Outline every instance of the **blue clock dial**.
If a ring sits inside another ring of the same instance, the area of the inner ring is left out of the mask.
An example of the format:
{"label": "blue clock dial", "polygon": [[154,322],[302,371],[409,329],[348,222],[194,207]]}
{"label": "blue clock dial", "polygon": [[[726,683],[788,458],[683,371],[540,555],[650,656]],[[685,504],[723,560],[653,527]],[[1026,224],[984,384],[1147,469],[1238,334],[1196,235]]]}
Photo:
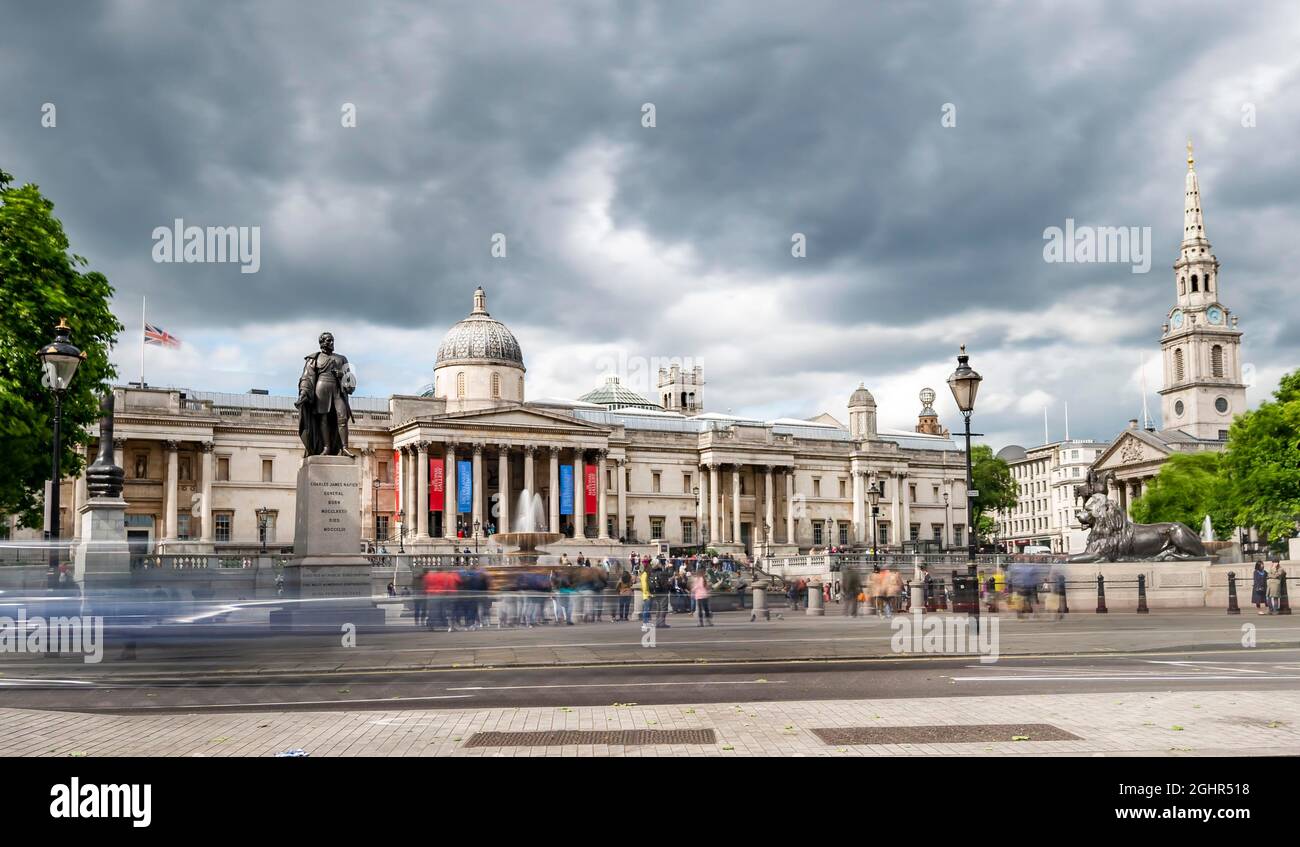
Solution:
{"label": "blue clock dial", "polygon": [[1213,306],[1207,312],[1207,318],[1211,324],[1222,324],[1224,317],[1224,313],[1218,306]]}
{"label": "blue clock dial", "polygon": [[1171,320],[1172,326],[1176,329],[1180,328],[1182,325],[1184,317],[1182,312],[1179,310],[1173,313]]}

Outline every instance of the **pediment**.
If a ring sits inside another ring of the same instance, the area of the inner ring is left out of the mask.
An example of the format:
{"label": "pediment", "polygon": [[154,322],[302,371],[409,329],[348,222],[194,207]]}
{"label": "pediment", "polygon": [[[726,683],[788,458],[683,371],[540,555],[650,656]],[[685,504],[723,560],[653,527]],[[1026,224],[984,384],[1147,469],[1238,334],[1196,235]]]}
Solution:
{"label": "pediment", "polygon": [[1162,445],[1150,441],[1129,430],[1115,440],[1105,453],[1097,460],[1096,467],[1100,470],[1117,470],[1125,467],[1144,464],[1155,461],[1162,461],[1170,455],[1170,451]]}
{"label": "pediment", "polygon": [[604,434],[610,432],[609,428],[556,412],[525,405],[442,414],[426,422],[458,429],[477,426],[508,429],[542,429],[554,431],[584,432],[594,434]]}

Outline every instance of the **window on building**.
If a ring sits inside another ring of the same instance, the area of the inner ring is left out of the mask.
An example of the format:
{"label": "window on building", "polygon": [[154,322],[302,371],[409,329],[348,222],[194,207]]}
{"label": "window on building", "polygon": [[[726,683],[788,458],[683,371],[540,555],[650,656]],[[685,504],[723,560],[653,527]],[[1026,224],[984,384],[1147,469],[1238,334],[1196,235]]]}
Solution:
{"label": "window on building", "polygon": [[909,496],[910,502],[914,503],[918,502],[917,499],[917,484],[910,484],[909,489]]}
{"label": "window on building", "polygon": [[682,521],[682,540],[684,545],[691,545],[695,544],[695,521],[692,519],[684,519]]}
{"label": "window on building", "polygon": [[491,377],[491,385],[492,397],[499,398],[501,394],[501,386],[500,375],[494,372]]}
{"label": "window on building", "polygon": [[273,481],[273,459],[263,459],[261,464],[262,466],[262,482],[269,483]]}
{"label": "window on building", "polygon": [[932,540],[938,544],[942,545],[943,541],[943,531],[944,527],[943,524],[932,524]]}
{"label": "window on building", "polygon": [[941,499],[939,486],[935,485],[933,488],[933,498],[932,502],[940,502]]}
{"label": "window on building", "polygon": [[606,533],[612,538],[617,538],[616,518],[613,516],[607,516],[607,520]]}
{"label": "window on building", "polygon": [[217,460],[217,468],[216,479],[219,481],[230,481],[230,461],[229,457],[219,457]]}
{"label": "window on building", "polygon": [[813,483],[813,497],[821,497],[821,492],[820,479],[814,478]]}
{"label": "window on building", "polygon": [[846,498],[847,494],[846,487],[846,482],[843,480],[839,480],[839,496],[841,499]]}
{"label": "window on building", "polygon": [[878,537],[880,544],[887,544],[890,537],[890,523],[886,521],[879,521],[877,529]]}
{"label": "window on building", "polygon": [[187,540],[191,538],[191,515],[187,514],[178,514],[178,538],[182,540]]}
{"label": "window on building", "polygon": [[812,522],[813,528],[813,542],[814,546],[819,546],[823,544],[823,523],[819,520],[815,520]]}
{"label": "window on building", "polygon": [[651,540],[662,540],[664,536],[664,527],[665,519],[662,517],[651,517],[650,522],[651,536]]}
{"label": "window on building", "polygon": [[917,541],[920,539],[920,524],[911,524],[910,529],[910,540]]}
{"label": "window on building", "polygon": [[1174,351],[1174,374],[1176,382],[1184,380],[1184,356],[1182,348],[1179,348]]}
{"label": "window on building", "polygon": [[233,521],[233,514],[229,512],[214,513],[214,538],[216,542],[231,542],[231,529]]}
{"label": "window on building", "polygon": [[655,493],[660,493],[661,489],[661,474],[655,471],[652,475],[652,491]]}
{"label": "window on building", "polygon": [[377,515],[375,519],[376,523],[375,528],[375,534],[376,540],[384,540],[388,539],[390,530],[390,517],[387,515]]}
{"label": "window on building", "polygon": [[840,522],[838,526],[838,544],[846,547],[849,543],[849,522]]}
{"label": "window on building", "polygon": [[1197,275],[1193,275],[1191,278],[1191,292],[1198,292],[1199,288]]}
{"label": "window on building", "polygon": [[693,483],[693,476],[688,473],[683,473],[683,482],[682,493],[692,493]]}
{"label": "window on building", "polygon": [[1224,362],[1223,349],[1221,345],[1214,345],[1211,350],[1211,355],[1212,373],[1214,377],[1224,377]]}
{"label": "window on building", "polygon": [[466,391],[465,374],[461,372],[456,374],[456,394],[457,398],[461,398],[465,397]]}
{"label": "window on building", "polygon": [[390,463],[386,461],[380,461],[378,464],[378,472],[377,477],[381,484],[391,484],[392,480],[390,474]]}
{"label": "window on building", "polygon": [[1179,294],[1182,295],[1186,293],[1186,278],[1184,277],[1179,279]]}
{"label": "window on building", "polygon": [[963,547],[963,525],[954,525],[953,530],[953,539],[955,547]]}

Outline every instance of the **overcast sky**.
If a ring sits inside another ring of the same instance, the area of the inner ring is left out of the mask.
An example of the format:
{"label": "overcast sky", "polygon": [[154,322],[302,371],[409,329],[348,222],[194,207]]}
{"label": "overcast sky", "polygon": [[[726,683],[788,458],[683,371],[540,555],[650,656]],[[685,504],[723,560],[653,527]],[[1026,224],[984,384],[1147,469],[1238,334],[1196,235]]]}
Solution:
{"label": "overcast sky", "polygon": [[[1221,301],[1240,318],[1254,405],[1300,362],[1293,269],[1300,265],[1300,49],[1300,7],[1293,3],[878,4],[855,2],[296,3],[44,2],[6,4],[0,39],[0,167],[43,188],[78,252],[116,286],[115,308],[126,327],[115,355],[123,381],[140,378],[141,297],[148,297],[148,319],[186,342],[181,351],[148,350],[147,381],[204,390],[292,392],[301,361],[326,328],[357,367],[363,395],[415,392],[431,382],[435,351],[445,330],[469,311],[475,285],[487,289],[490,312],[511,327],[524,349],[529,397],[576,397],[615,371],[647,395],[646,372],[671,357],[703,366],[709,410],[766,416],[846,415],[847,396],[863,381],[878,400],[882,426],[912,427],[921,387],[935,387],[944,424],[961,423],[944,384],[963,341],[984,378],[975,423],[993,445],[1041,443],[1046,406],[1052,439],[1063,436],[1067,403],[1072,437],[1110,438],[1142,409],[1140,362],[1146,357],[1149,408],[1159,418],[1159,329],[1173,301],[1188,136],[1194,139],[1208,236],[1221,263]],[[260,270],[245,275],[237,264],[155,263],[153,231],[179,217],[188,225],[260,227]],[[1134,275],[1128,263],[1050,264],[1043,260],[1045,227],[1081,225],[1151,227],[1151,272]],[[492,257],[493,234],[504,234],[507,256]],[[806,257],[792,256],[793,234],[806,236]],[[343,127],[344,104],[355,105],[355,127]],[[644,104],[654,104],[655,127],[643,126]]]}

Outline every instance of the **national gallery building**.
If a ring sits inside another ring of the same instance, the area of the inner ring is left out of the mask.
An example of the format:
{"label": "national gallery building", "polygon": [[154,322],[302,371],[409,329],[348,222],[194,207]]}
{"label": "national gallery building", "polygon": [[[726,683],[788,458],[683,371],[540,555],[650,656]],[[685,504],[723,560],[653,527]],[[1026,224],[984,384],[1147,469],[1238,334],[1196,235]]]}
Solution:
{"label": "national gallery building", "polygon": [[[497,529],[559,529],[567,538],[551,548],[600,555],[620,549],[706,544],[733,553],[789,554],[827,545],[870,546],[874,531],[883,547],[919,541],[957,548],[966,544],[964,455],[939,423],[927,388],[915,432],[878,429],[876,402],[864,386],[850,393],[846,425],[830,415],[766,421],[706,412],[701,369],[661,368],[654,402],[610,378],[578,400],[526,400],[524,355],[511,331],[488,312],[485,292],[479,288],[468,316],[450,328],[437,351],[433,387],[422,396],[354,397],[350,444],[362,471],[361,522],[364,537],[394,551],[439,552],[478,546],[487,551]],[[283,548],[293,542],[296,477],[303,455],[293,397],[251,393],[243,395],[117,386],[114,454],[126,473],[127,529],[133,548],[141,552],[204,553],[261,543]],[[86,501],[85,479],[65,481],[62,537],[75,538],[77,509]]]}

